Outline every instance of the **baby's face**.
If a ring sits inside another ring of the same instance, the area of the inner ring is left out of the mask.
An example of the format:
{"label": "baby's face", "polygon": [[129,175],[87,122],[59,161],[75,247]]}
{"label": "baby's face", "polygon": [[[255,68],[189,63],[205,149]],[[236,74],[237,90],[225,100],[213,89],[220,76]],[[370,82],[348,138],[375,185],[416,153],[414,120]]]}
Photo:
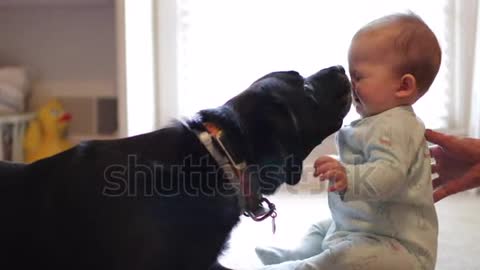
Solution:
{"label": "baby's face", "polygon": [[391,56],[392,52],[386,48],[384,42],[380,38],[376,38],[369,36],[360,36],[352,41],[349,52],[348,60],[349,62],[349,70],[352,86],[353,103],[358,113],[363,117],[368,117],[398,106],[395,94],[401,83],[401,76],[393,71],[395,57]]}

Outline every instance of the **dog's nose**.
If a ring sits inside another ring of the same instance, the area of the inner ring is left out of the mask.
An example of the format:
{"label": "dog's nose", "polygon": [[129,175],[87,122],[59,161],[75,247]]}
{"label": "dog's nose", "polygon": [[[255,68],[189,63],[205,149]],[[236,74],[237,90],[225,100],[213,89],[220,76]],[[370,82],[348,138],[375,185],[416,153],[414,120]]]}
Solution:
{"label": "dog's nose", "polygon": [[337,66],[332,66],[326,69],[327,73],[330,74],[336,74],[338,73],[345,74],[345,69],[340,65],[335,65]]}

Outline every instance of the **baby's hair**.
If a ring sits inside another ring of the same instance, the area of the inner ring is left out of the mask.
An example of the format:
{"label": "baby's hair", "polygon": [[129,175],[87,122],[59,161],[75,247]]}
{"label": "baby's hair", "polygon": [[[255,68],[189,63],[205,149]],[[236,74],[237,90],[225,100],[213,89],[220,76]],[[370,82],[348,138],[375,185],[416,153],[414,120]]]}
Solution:
{"label": "baby's hair", "polygon": [[369,23],[355,34],[354,38],[360,34],[377,30],[392,29],[389,27],[395,27],[399,30],[394,32],[395,34],[392,40],[394,52],[402,53],[398,60],[400,64],[394,68],[402,74],[411,73],[416,79],[418,88],[422,94],[426,92],[434,81],[440,67],[441,59],[441,49],[438,40],[433,32],[423,20],[423,19],[413,12],[410,11],[406,13],[396,13],[382,17]]}

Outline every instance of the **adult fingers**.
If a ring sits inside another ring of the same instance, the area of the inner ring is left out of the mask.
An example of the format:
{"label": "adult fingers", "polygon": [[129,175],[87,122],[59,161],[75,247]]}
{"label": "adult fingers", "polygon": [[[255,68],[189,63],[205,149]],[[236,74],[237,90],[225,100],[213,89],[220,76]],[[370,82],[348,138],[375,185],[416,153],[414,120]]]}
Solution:
{"label": "adult fingers", "polygon": [[468,189],[464,182],[459,179],[455,179],[438,187],[438,188],[434,190],[433,196],[434,202],[436,202],[444,198],[462,191],[464,191]]}
{"label": "adult fingers", "polygon": [[430,147],[429,148],[429,149],[431,157],[435,158],[436,159],[440,158],[443,154],[444,156],[444,150],[439,146],[432,146]]}
{"label": "adult fingers", "polygon": [[[450,155],[456,159],[471,163],[474,162],[480,161],[480,140],[471,138],[461,138],[456,136],[448,135],[431,130],[427,129],[425,132],[425,136],[427,140],[440,146]],[[432,156],[442,153],[434,151],[439,151],[434,149],[433,152],[431,151]]]}
{"label": "adult fingers", "polygon": [[437,164],[432,164],[431,167],[431,173],[433,174],[438,172],[439,170],[439,165]]}
{"label": "adult fingers", "polygon": [[479,174],[480,170],[480,163],[469,170],[465,175],[460,178],[456,178],[448,180],[440,180],[438,183],[440,184],[433,184],[437,186],[437,187],[434,191],[433,197],[435,202],[440,200],[452,194],[478,187],[480,187],[480,178]]}
{"label": "adult fingers", "polygon": [[448,182],[447,179],[440,177],[437,178],[432,180],[432,185],[433,189],[435,189],[443,185],[444,185]]}
{"label": "adult fingers", "polygon": [[444,187],[442,187],[435,190],[434,189],[433,198],[434,202],[437,202],[450,195],[453,194],[451,189]]}
{"label": "adult fingers", "polygon": [[431,142],[446,148],[448,149],[449,148],[452,146],[452,140],[456,139],[452,136],[448,135],[438,132],[428,129],[425,132],[425,136],[427,140]]}

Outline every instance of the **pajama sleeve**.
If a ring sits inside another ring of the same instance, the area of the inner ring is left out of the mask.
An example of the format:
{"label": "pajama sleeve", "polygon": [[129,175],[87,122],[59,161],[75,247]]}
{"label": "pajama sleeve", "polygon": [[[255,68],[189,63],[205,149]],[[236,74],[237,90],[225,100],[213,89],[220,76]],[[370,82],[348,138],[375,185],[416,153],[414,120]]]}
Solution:
{"label": "pajama sleeve", "polygon": [[383,122],[375,124],[374,128],[364,128],[357,134],[359,140],[363,146],[363,156],[366,158],[364,163],[344,164],[347,173],[348,185],[347,190],[340,194],[342,200],[347,201],[363,200],[368,201],[380,201],[388,199],[395,194],[406,185],[408,171],[416,156],[416,152],[414,148],[423,141],[423,126],[413,119],[407,119],[404,121],[397,121],[390,123]]}

